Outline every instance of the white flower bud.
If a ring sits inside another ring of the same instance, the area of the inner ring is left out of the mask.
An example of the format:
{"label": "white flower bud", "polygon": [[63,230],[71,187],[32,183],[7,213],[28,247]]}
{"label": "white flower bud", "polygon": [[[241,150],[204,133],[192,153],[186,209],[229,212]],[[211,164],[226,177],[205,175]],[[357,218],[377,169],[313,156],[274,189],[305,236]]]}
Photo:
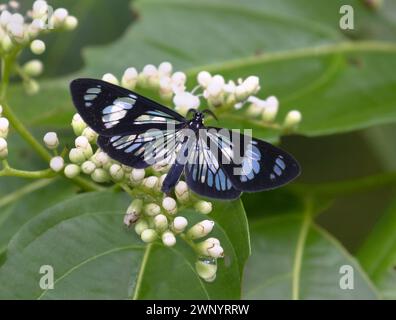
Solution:
{"label": "white flower bud", "polygon": [[175,214],[177,211],[177,207],[176,200],[170,197],[165,197],[162,202],[162,205],[165,210],[170,214]]}
{"label": "white flower bud", "polygon": [[206,89],[211,81],[212,79],[212,77],[210,73],[206,71],[200,71],[197,76],[197,80],[200,86]]}
{"label": "white flower bud", "polygon": [[6,10],[5,10],[1,12],[0,19],[0,24],[2,27],[6,27],[9,22],[10,22],[11,16],[12,16],[10,12]]}
{"label": "white flower bud", "polygon": [[33,80],[34,79],[30,79],[23,82],[24,88],[27,94],[29,95],[33,95],[39,92],[40,87],[37,81]]}
{"label": "white flower bud", "polygon": [[96,168],[96,164],[95,166],[94,162],[87,160],[89,161],[85,161],[81,166],[81,169],[83,173],[89,175],[93,173]]}
{"label": "white flower bud", "polygon": [[76,17],[72,16],[67,16],[65,20],[64,25],[66,30],[71,31],[75,29],[78,25],[78,19]]}
{"label": "white flower bud", "polygon": [[199,200],[201,201],[196,202],[195,205],[195,209],[199,212],[203,214],[209,214],[212,210],[212,203],[207,201]]}
{"label": "white flower bud", "polygon": [[149,176],[143,180],[143,186],[149,189],[152,189],[156,187],[158,182],[158,177],[154,176]]}
{"label": "white flower bud", "polygon": [[174,219],[172,224],[172,228],[176,233],[180,233],[184,231],[188,224],[188,222],[186,218],[181,216],[179,216]]}
{"label": "white flower bud", "polygon": [[150,216],[155,216],[159,214],[160,214],[161,210],[159,206],[157,204],[153,203],[150,203],[146,205],[144,209],[145,213],[146,214]]}
{"label": "white flower bud", "polygon": [[40,18],[44,16],[47,12],[48,8],[47,2],[43,0],[39,0],[35,1],[32,8],[33,8],[32,13],[33,18]]}
{"label": "white flower bud", "polygon": [[[0,138],[6,138],[8,134],[9,130],[9,123],[8,119],[4,117],[0,117]],[[1,111],[3,110],[0,110],[0,114],[1,116]],[[0,107],[1,109],[1,105]]]}
{"label": "white flower bud", "polygon": [[172,89],[175,94],[184,92],[185,91],[186,75],[182,72],[176,72],[171,76],[172,84]]}
{"label": "white flower bud", "polygon": [[110,158],[109,157],[105,152],[101,151],[97,151],[97,152],[92,158],[94,159],[92,159],[98,167],[99,166],[103,167],[106,165],[110,162]]}
{"label": "white flower bud", "polygon": [[110,177],[107,171],[101,168],[96,168],[91,175],[92,180],[93,180],[98,183],[103,183],[108,182],[110,181]]}
{"label": "white flower bud", "polygon": [[146,229],[142,231],[141,236],[142,241],[147,242],[145,243],[150,243],[154,241],[158,238],[158,235],[155,230],[151,229]]}
{"label": "white flower bud", "polygon": [[41,40],[35,40],[31,42],[30,47],[31,50],[34,54],[39,55],[43,54],[45,51],[46,47],[45,43]]}
{"label": "white flower bud", "polygon": [[215,258],[219,258],[224,256],[224,251],[222,247],[220,245],[220,241],[216,238],[208,238],[202,242],[197,244],[197,249],[202,255],[209,256]]}
{"label": "white flower bud", "polygon": [[69,152],[69,158],[71,162],[77,164],[81,165],[86,159],[82,148],[72,148]]}
{"label": "white flower bud", "polygon": [[93,130],[89,127],[86,127],[82,132],[82,136],[86,137],[90,143],[91,143],[95,142],[98,136],[98,134]]}
{"label": "white flower bud", "polygon": [[149,226],[147,222],[148,221],[142,220],[144,219],[139,219],[136,224],[135,227],[135,232],[139,235],[141,235],[143,231],[149,228]]}
{"label": "white flower bud", "polygon": [[7,52],[11,50],[13,46],[13,43],[11,39],[8,35],[4,35],[1,39],[1,46],[5,52]]}
{"label": "white flower bud", "polygon": [[8,155],[8,146],[7,142],[4,138],[0,138],[0,159],[5,159]]}
{"label": "white flower bud", "polygon": [[259,82],[259,78],[256,76],[249,76],[248,78],[244,80],[242,85],[243,85],[248,96],[254,94],[258,92],[260,88]]}
{"label": "white flower bud", "polygon": [[137,169],[133,168],[130,174],[130,180],[133,185],[135,185],[139,183],[144,179],[145,175],[145,170],[143,169]]}
{"label": "white flower bud", "polygon": [[140,83],[143,87],[148,86],[152,88],[157,88],[159,84],[159,76],[157,68],[153,65],[149,64],[143,67],[143,69],[139,79],[139,85]]}
{"label": "white flower bud", "polygon": [[119,81],[118,80],[114,75],[110,73],[105,73],[107,74],[103,75],[102,80],[110,83],[115,85],[119,85]]}
{"label": "white flower bud", "polygon": [[153,220],[154,220],[154,224],[157,230],[162,231],[166,230],[168,227],[168,221],[165,215],[161,214],[159,214],[155,216]]}
{"label": "white flower bud", "polygon": [[214,226],[214,222],[210,220],[203,220],[192,227],[188,230],[187,235],[188,237],[192,239],[196,239],[201,238],[209,234],[212,230]]}
{"label": "white flower bud", "polygon": [[9,32],[13,39],[20,43],[21,42],[24,40],[24,36],[25,36],[23,24],[12,22],[10,22],[7,26],[7,28]]}
{"label": "white flower bud", "polygon": [[62,170],[64,167],[64,159],[60,156],[55,156],[57,157],[53,157],[50,161],[50,167],[53,171],[58,172],[62,171]]}
{"label": "white flower bud", "polygon": [[13,9],[15,10],[20,8],[20,4],[19,2],[15,0],[11,0],[10,2],[9,0],[9,6]]}
{"label": "white flower bud", "polygon": [[87,128],[87,126],[86,124],[78,113],[77,113],[73,116],[72,121],[71,125],[76,136],[80,136],[85,128]]}
{"label": "white flower bud", "polygon": [[47,148],[51,149],[55,149],[57,148],[59,144],[59,140],[57,134],[54,132],[48,132],[44,135],[43,140]]}
{"label": "white flower bud", "polygon": [[124,172],[122,168],[119,164],[114,164],[110,166],[109,172],[110,174],[113,179],[113,180],[117,181],[121,181],[122,180],[124,176]]}
{"label": "white flower bud", "polygon": [[90,146],[90,144],[88,140],[85,136],[78,136],[75,140],[75,145],[77,148],[81,148],[82,149],[86,148]]}
{"label": "white flower bud", "polygon": [[43,63],[39,60],[35,59],[30,61],[28,61],[25,65],[24,63],[23,69],[29,76],[36,77],[43,73]]}
{"label": "white flower bud", "polygon": [[128,207],[127,209],[127,213],[129,214],[134,213],[132,214],[140,215],[143,207],[143,200],[139,199],[134,199]]}
{"label": "white flower bud", "polygon": [[262,113],[262,120],[267,123],[272,122],[274,121],[278,112],[278,106],[272,104],[268,104],[264,109]]}
{"label": "white flower bud", "polygon": [[171,63],[169,62],[162,62],[158,67],[158,71],[160,76],[170,76],[173,68]]}
{"label": "white flower bud", "polygon": [[59,8],[54,11],[52,16],[53,22],[56,27],[58,27],[64,23],[68,15],[68,11],[64,8]]}
{"label": "white flower bud", "polygon": [[162,233],[162,241],[165,246],[170,247],[175,245],[176,243],[176,239],[175,235],[171,232],[169,231]]}
{"label": "white flower bud", "polygon": [[3,108],[1,104],[0,106],[0,116],[1,116],[3,112]]}
{"label": "white flower bud", "polygon": [[173,86],[171,78],[167,77],[161,77],[159,83],[159,91],[161,98],[165,100],[169,100],[172,98],[173,94]]}
{"label": "white flower bud", "polygon": [[136,86],[138,78],[138,73],[136,69],[132,67],[126,69],[122,77],[121,84],[124,87],[128,89],[133,90]]}
{"label": "white flower bud", "polygon": [[284,128],[287,129],[292,129],[296,128],[301,121],[302,120],[302,116],[300,112],[296,110],[291,110],[293,111],[289,111],[286,116],[284,122]]}
{"label": "white flower bud", "polygon": [[189,200],[189,192],[187,184],[183,181],[179,181],[176,185],[175,188],[175,192],[177,199],[181,202],[185,202]]}
{"label": "white flower bud", "polygon": [[64,172],[65,176],[69,178],[73,178],[79,175],[80,171],[80,167],[78,165],[74,164],[69,164],[65,166]]}
{"label": "white flower bud", "polygon": [[203,279],[208,282],[212,282],[216,279],[217,266],[216,262],[209,259],[201,259],[196,262],[195,267],[196,270],[199,276]]}
{"label": "white flower bud", "polygon": [[200,106],[200,101],[198,97],[188,92],[180,92],[175,95],[173,99],[173,102],[175,106],[175,110],[176,110],[183,115],[185,115],[189,109],[194,108],[192,109],[196,109]]}

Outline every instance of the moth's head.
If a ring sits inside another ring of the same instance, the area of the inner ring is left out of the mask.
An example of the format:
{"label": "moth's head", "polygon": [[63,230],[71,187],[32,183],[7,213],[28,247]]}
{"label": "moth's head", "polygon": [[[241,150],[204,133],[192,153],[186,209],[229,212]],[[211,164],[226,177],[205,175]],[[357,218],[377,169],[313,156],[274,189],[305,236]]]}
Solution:
{"label": "moth's head", "polygon": [[190,121],[193,121],[203,123],[205,116],[205,114],[209,114],[211,116],[216,120],[218,120],[216,116],[211,110],[207,109],[203,110],[202,112],[198,111],[195,109],[190,109],[187,114],[187,115],[192,114]]}

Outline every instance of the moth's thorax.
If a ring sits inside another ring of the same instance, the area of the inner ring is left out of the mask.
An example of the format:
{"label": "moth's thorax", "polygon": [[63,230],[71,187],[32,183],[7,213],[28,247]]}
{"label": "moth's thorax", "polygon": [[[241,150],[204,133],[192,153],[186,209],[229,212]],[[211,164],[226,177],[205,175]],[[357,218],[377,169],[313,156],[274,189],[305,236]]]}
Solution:
{"label": "moth's thorax", "polygon": [[203,127],[204,127],[204,117],[203,113],[199,112],[195,112],[191,120],[188,121],[188,125],[190,129],[199,129]]}

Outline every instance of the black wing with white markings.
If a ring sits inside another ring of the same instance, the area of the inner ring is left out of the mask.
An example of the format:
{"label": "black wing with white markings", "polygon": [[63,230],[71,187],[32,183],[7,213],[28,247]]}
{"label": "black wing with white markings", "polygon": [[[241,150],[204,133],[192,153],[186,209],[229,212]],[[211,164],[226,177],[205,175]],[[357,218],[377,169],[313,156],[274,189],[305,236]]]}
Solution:
{"label": "black wing with white markings", "polygon": [[101,135],[107,136],[131,134],[138,134],[146,131],[150,129],[155,129],[166,130],[171,124],[177,130],[184,126],[186,119],[176,112],[134,92],[101,80],[91,79],[77,79],[71,82],[70,87],[73,101],[79,113],[86,123],[94,130]]}
{"label": "black wing with white markings", "polygon": [[273,189],[281,186],[296,178],[300,173],[300,168],[298,162],[288,153],[272,145],[261,140],[226,129],[214,128],[208,128],[207,134],[212,144],[218,146],[219,160],[222,164],[222,167],[236,189],[243,191],[252,192]]}

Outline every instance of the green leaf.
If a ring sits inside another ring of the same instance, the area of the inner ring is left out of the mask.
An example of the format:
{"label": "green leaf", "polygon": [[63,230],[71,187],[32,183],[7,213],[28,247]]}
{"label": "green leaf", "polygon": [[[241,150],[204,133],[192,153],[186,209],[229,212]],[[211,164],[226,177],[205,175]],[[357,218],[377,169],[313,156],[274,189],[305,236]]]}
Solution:
{"label": "green leaf", "polygon": [[[252,255],[247,264],[243,295],[244,299],[377,299],[377,293],[355,259],[343,248],[341,244],[321,228],[314,223],[308,215],[301,215],[301,211],[295,213],[261,219],[251,223]],[[339,285],[342,275],[339,271],[342,265],[352,265],[354,272],[354,290],[342,290]]]}
{"label": "green leaf", "polygon": [[[85,52],[86,68],[76,76],[99,77],[108,71],[120,75],[127,66],[141,67],[148,63],[157,63],[167,60],[172,62],[176,68],[186,71],[191,81],[199,70],[205,69],[234,79],[252,74],[260,75],[262,82],[262,97],[272,94],[279,96],[281,103],[280,122],[290,109],[300,109],[303,114],[303,121],[298,133],[314,136],[349,131],[395,121],[396,75],[392,71],[395,67],[396,44],[389,42],[362,41],[368,39],[380,39],[395,40],[394,33],[380,33],[390,27],[380,13],[374,15],[359,1],[331,1],[314,4],[309,0],[261,1],[218,1],[173,0],[167,1],[147,0],[137,2],[136,6],[141,18],[117,41],[110,45],[99,48],[91,48]],[[67,125],[74,110],[67,89],[69,78],[43,83],[43,94],[29,98],[30,107],[17,110],[32,124],[49,125]],[[233,128],[252,128],[255,136],[275,140],[280,133],[266,129],[259,120],[248,119],[243,113],[233,111],[222,114],[220,125]],[[344,35],[339,28],[339,6],[349,3],[355,8],[355,15],[359,17],[355,30]],[[18,86],[11,91],[12,105],[21,108],[26,98]],[[349,36],[360,41],[347,41]]]}
{"label": "green leaf", "polygon": [[68,182],[61,180],[50,179],[52,180],[42,180],[30,183],[18,190],[8,194],[7,198],[0,198],[0,252],[4,250],[8,242],[11,238],[20,228],[23,225],[42,211],[47,208],[69,197],[75,193],[75,187]]}
{"label": "green leaf", "polygon": [[396,299],[396,237],[395,233],[396,223],[396,202],[393,202],[377,223],[358,252],[357,257],[364,268],[372,280],[377,286],[381,292],[384,298],[391,299]]}
{"label": "green leaf", "polygon": [[[122,218],[129,201],[125,195],[107,192],[80,195],[46,210],[26,224],[13,238],[9,246],[7,260],[0,269],[0,280],[2,287],[0,298],[51,299],[81,298],[98,299],[124,299],[128,298],[145,299],[178,299],[199,298],[236,299],[240,297],[240,282],[243,265],[249,253],[249,246],[246,219],[240,202],[215,204],[214,211],[209,217],[217,221],[213,235],[221,240],[227,256],[219,260],[217,278],[213,283],[206,283],[197,276],[194,266],[196,257],[192,250],[180,239],[174,248],[166,248],[159,243],[147,246],[136,236],[134,232],[123,227]],[[55,276],[55,289],[46,291],[39,288],[40,277],[39,270],[42,265],[53,265]],[[188,210],[179,213],[187,217],[191,224],[203,219],[204,215]],[[227,224],[226,215],[230,219]]]}

